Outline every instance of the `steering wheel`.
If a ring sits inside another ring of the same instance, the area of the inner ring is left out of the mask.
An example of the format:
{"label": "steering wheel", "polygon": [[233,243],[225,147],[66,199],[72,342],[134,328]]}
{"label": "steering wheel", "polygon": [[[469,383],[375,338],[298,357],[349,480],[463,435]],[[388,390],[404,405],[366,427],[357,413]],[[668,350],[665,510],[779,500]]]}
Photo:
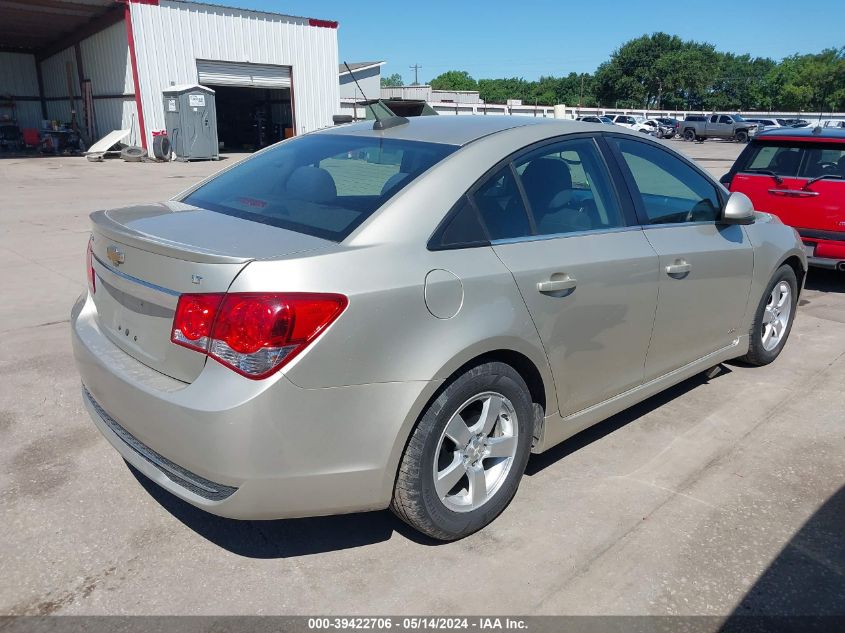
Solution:
{"label": "steering wheel", "polygon": [[818,163],[818,165],[822,171],[831,170],[837,173],[839,168],[838,163],[825,161]]}

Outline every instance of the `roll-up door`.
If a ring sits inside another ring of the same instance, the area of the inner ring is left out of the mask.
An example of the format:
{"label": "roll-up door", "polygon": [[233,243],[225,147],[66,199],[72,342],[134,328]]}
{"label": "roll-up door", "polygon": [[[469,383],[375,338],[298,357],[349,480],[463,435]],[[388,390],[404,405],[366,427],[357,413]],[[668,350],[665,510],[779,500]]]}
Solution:
{"label": "roll-up door", "polygon": [[265,88],[289,88],[291,84],[291,68],[286,66],[202,60],[197,60],[198,80],[200,84]]}

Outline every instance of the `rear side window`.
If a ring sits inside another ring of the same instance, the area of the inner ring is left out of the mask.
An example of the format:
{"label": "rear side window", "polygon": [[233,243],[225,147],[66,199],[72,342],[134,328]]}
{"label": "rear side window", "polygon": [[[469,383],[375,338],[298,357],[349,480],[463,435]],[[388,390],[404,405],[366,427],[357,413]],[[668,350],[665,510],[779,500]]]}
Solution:
{"label": "rear side window", "polygon": [[516,161],[515,166],[520,178],[534,220],[537,235],[553,235],[584,231],[608,229],[624,226],[624,221],[606,169],[594,141],[590,139],[573,139],[543,147]]}
{"label": "rear side window", "polygon": [[800,173],[800,177],[811,178],[822,176],[837,176],[845,179],[845,143],[841,144],[817,144],[806,149],[806,159],[803,164]]}
{"label": "rear side window", "polygon": [[526,236],[532,233],[526,210],[518,187],[509,163],[492,175],[475,193],[473,199],[478,209],[491,240],[509,239]]}
{"label": "rear side window", "polygon": [[390,198],[424,172],[456,150],[455,146],[400,140],[327,134],[305,135],[260,153],[214,178],[188,195],[183,201],[194,206],[335,241],[342,241]]}

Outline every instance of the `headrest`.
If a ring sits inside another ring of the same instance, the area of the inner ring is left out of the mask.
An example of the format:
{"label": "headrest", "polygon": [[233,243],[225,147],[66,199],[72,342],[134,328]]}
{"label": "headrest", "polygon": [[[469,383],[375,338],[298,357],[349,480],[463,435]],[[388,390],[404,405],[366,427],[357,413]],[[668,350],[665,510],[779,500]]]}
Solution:
{"label": "headrest", "polygon": [[328,171],[324,169],[311,166],[303,166],[294,170],[288,179],[286,188],[289,195],[295,198],[317,203],[329,203],[334,201],[338,195],[335,183]]}

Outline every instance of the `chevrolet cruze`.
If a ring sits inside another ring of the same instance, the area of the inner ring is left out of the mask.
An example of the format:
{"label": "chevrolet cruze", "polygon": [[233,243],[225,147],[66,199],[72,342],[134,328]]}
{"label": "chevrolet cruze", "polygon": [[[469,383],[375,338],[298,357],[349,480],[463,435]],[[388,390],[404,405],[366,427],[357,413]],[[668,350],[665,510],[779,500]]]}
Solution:
{"label": "chevrolet cruze", "polygon": [[490,523],[513,498],[530,456],[676,383],[735,357],[760,366],[775,360],[789,335],[807,266],[800,239],[774,216],[755,212],[747,197],[725,190],[698,167],[653,138],[606,125],[529,118],[441,116],[371,121],[327,129],[274,145],[167,202],[94,212],[87,261],[89,287],[72,310],[72,335],[84,402],[99,430],[129,463],[176,496],[211,513],[234,518],[264,519],[390,509],[409,524],[438,540],[458,539]]}

